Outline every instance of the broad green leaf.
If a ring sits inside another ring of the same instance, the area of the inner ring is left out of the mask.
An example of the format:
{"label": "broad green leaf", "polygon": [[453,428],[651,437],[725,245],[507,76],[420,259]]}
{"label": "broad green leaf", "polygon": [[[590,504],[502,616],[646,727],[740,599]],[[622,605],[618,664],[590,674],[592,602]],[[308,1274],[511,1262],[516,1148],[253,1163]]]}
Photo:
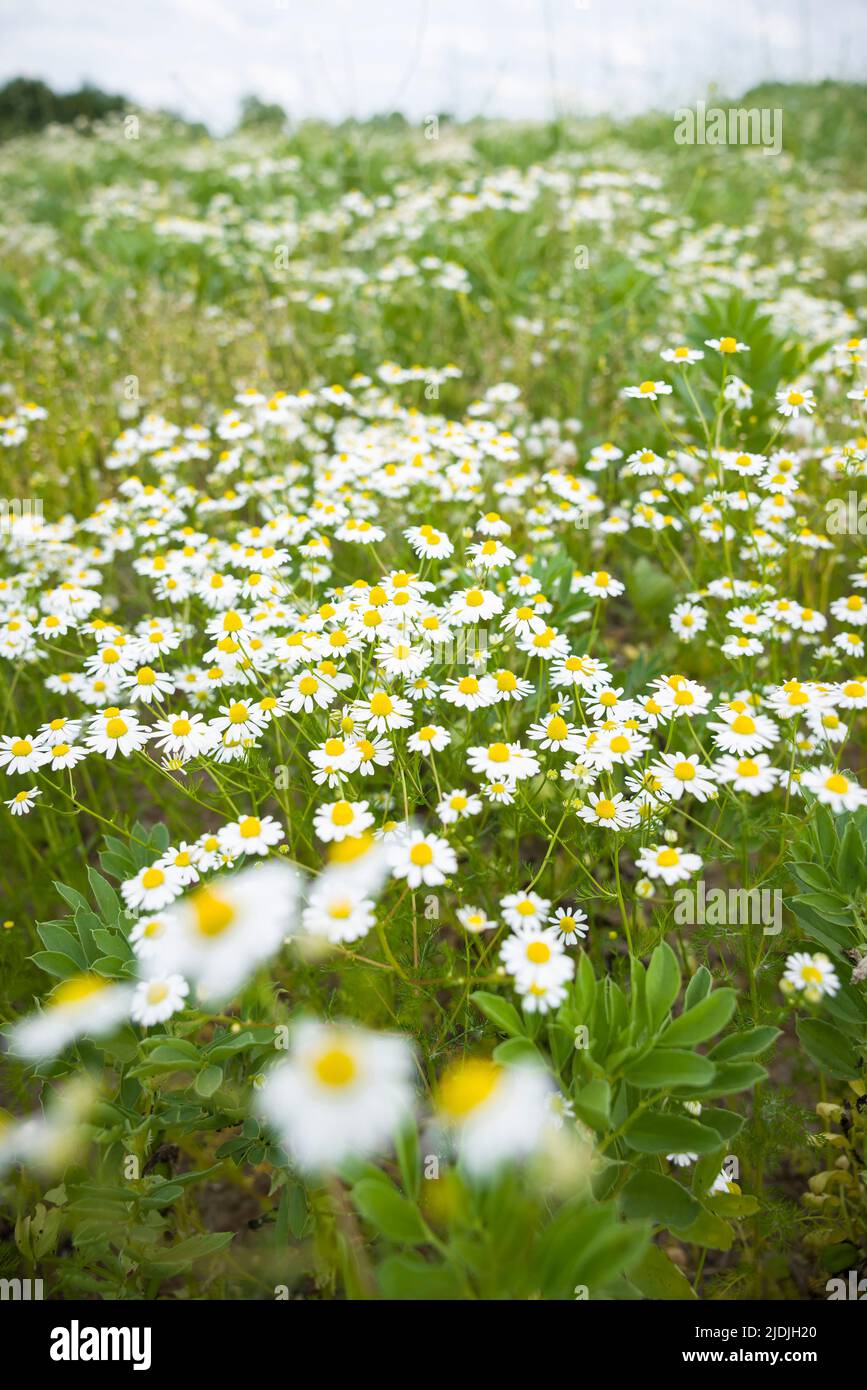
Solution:
{"label": "broad green leaf", "polygon": [[387,1239],[399,1244],[414,1245],[424,1243],[428,1238],[417,1206],[391,1185],[363,1178],[351,1190],[352,1199],[363,1218]]}
{"label": "broad green leaf", "polygon": [[222,1067],[212,1064],[205,1067],[197,1076],[194,1086],[195,1092],[204,1098],[212,1096],[222,1083],[223,1077]]}
{"label": "broad green leaf", "polygon": [[377,1281],[384,1297],[390,1300],[456,1300],[462,1297],[463,1291],[459,1277],[453,1269],[442,1263],[427,1262],[418,1254],[400,1254],[389,1256],[377,1269]]}
{"label": "broad green leaf", "polygon": [[824,1071],[835,1077],[853,1080],[860,1079],[862,1068],[858,1054],[850,1041],[834,1026],[818,1019],[801,1019],[797,1025],[798,1036],[810,1058]]}
{"label": "broad green leaf", "polygon": [[658,1089],[683,1086],[700,1087],[710,1085],[714,1078],[715,1070],[713,1063],[699,1054],[666,1047],[657,1047],[645,1057],[633,1063],[625,1072],[625,1077],[631,1084],[643,1089]]}
{"label": "broad green leaf", "polygon": [[647,1004],[653,1029],[659,1028],[677,997],[680,987],[680,971],[674,951],[663,941],[654,950],[647,970],[646,983]]}
{"label": "broad green leaf", "polygon": [[470,996],[471,1000],[500,1031],[515,1037],[524,1036],[525,1030],[518,1012],[511,1003],[494,994],[484,991],[475,991]]}
{"label": "broad green leaf", "polygon": [[723,1251],[730,1249],[734,1238],[733,1228],[719,1216],[703,1208],[690,1224],[676,1230],[675,1234],[685,1242]]}
{"label": "broad green leaf", "polygon": [[695,1300],[697,1296],[684,1274],[658,1246],[652,1244],[637,1265],[632,1268],[629,1279],[646,1298],[656,1300]]}
{"label": "broad green leaf", "polygon": [[624,1138],[627,1146],[641,1153],[653,1154],[660,1153],[709,1152],[719,1149],[722,1143],[721,1136],[715,1129],[686,1116],[667,1112],[656,1112],[648,1110],[638,1114],[625,1133]]}
{"label": "broad green leaf", "polygon": [[709,1055],[714,1062],[731,1060],[742,1057],[752,1058],[766,1051],[781,1034],[781,1030],[771,1026],[760,1026],[748,1030],[730,1035],[724,1039],[712,1049]]}
{"label": "broad green leaf", "polygon": [[575,1114],[594,1129],[604,1131],[608,1126],[610,1118],[611,1090],[609,1083],[600,1077],[589,1082],[578,1091],[574,1099]]}
{"label": "broad green leaf", "polygon": [[634,1174],[625,1185],[622,1192],[623,1209],[626,1215],[634,1218],[649,1217],[657,1224],[668,1227],[681,1227],[689,1225],[699,1213],[700,1205],[688,1190],[673,1179],[656,1172],[642,1170]]}
{"label": "broad green leaf", "polygon": [[710,992],[712,985],[712,976],[705,966],[700,966],[690,980],[685,991],[684,1002],[685,1009],[690,1009],[702,1001]]}
{"label": "broad green leaf", "polygon": [[722,988],[716,990],[670,1023],[658,1041],[658,1045],[669,1046],[694,1046],[707,1040],[722,1030],[729,1021],[736,1007],[737,995],[734,989]]}

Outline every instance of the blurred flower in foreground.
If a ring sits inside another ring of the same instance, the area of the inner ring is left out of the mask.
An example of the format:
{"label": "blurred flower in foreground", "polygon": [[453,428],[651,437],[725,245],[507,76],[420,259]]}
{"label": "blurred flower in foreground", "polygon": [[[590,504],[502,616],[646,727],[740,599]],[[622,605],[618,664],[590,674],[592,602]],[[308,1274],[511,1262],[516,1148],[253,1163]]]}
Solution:
{"label": "blurred flower in foreground", "polygon": [[235,993],[260,963],[275,955],[297,917],[301,888],[301,877],[287,864],[269,863],[216,878],[173,904],[165,913],[169,926],[151,962],[153,973],[179,974],[196,984],[199,999],[226,999]]}
{"label": "blurred flower in foreground", "polygon": [[110,1032],[129,1016],[133,985],[115,984],[94,974],[79,974],[64,980],[49,997],[44,1009],[24,1018],[8,1032],[10,1051],[19,1056],[37,1059],[55,1056],[77,1037],[84,1033],[93,1038]]}
{"label": "blurred flower in foreground", "polygon": [[440,1119],[453,1135],[460,1160],[472,1175],[483,1176],[497,1169],[502,1163],[529,1157],[540,1148],[552,1119],[550,1106],[551,1080],[542,1069],[531,1065],[502,1066],[485,1058],[469,1058],[452,1065],[442,1076],[438,1090],[437,1107]]}
{"label": "blurred flower in foreground", "polygon": [[85,1139],[85,1125],[97,1090],[90,1080],[78,1077],[70,1081],[50,1099],[45,1111],[35,1113],[23,1120],[17,1120],[0,1113],[0,1172],[17,1162],[31,1164],[47,1174],[59,1171],[70,1162]]}
{"label": "blurred flower in foreground", "polygon": [[384,1152],[414,1105],[412,1050],[402,1036],[374,1032],[350,1025],[334,1024],[308,1019],[295,1024],[290,1055],[271,1069],[256,1099],[256,1106],[294,1162],[308,1171],[332,1169],[351,1156],[363,1157]]}

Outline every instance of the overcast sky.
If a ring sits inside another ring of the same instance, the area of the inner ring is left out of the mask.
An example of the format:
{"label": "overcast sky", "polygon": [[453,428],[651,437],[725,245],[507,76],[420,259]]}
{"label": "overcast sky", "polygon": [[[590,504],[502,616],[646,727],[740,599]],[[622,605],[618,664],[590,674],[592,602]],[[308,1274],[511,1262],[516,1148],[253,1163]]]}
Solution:
{"label": "overcast sky", "polygon": [[735,95],[761,79],[865,78],[867,0],[0,0],[0,81],[19,74],[41,77],[62,91],[88,80],[149,106],[166,106],[221,131],[233,123],[241,96],[249,92],[281,103],[291,115],[335,118],[399,109],[415,120],[444,109],[461,116],[547,117],[555,110],[634,112],[654,105],[667,109],[695,102],[715,82],[726,95]]}

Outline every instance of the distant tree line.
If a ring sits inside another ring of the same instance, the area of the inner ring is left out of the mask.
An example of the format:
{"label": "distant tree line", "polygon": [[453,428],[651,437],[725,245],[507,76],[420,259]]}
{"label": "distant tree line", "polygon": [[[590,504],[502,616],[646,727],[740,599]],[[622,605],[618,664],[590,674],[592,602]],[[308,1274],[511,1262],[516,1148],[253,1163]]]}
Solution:
{"label": "distant tree line", "polygon": [[78,120],[92,121],[100,119],[112,113],[126,110],[130,103],[123,96],[107,93],[93,85],[85,84],[75,91],[67,93],[55,93],[44,81],[20,76],[8,82],[0,90],[0,139],[36,132],[53,123],[70,124]]}

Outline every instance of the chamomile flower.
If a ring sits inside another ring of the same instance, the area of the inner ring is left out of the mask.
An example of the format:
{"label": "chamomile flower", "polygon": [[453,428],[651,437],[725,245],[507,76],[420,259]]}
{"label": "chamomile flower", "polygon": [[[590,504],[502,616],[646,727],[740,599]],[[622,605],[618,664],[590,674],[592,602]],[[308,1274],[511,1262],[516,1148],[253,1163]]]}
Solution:
{"label": "chamomile flower", "polygon": [[688,880],[691,876],[700,871],[703,866],[701,857],[691,852],[681,850],[677,845],[650,845],[642,849],[636,859],[636,866],[651,879],[660,878],[668,885]]}
{"label": "chamomile flower", "polygon": [[478,907],[468,905],[458,909],[456,915],[458,920],[467,932],[474,935],[487,930],[494,930],[497,925],[496,921],[489,919],[484,910]]}
{"label": "chamomile flower", "polygon": [[605,830],[616,831],[627,829],[636,824],[638,813],[633,804],[625,800],[622,794],[616,793],[609,796],[597,794],[590,792],[587,804],[582,806],[578,811],[580,819],[589,824]]}
{"label": "chamomile flower", "polygon": [[340,800],[320,806],[314,815],[314,829],[318,838],[327,843],[341,841],[348,838],[357,839],[373,826],[374,818],[369,810],[367,801],[351,802],[345,799]]}
{"label": "chamomile flower", "polygon": [[305,1019],[293,1026],[289,1056],[270,1069],[256,1098],[257,1110],[296,1165],[309,1174],[333,1170],[350,1157],[365,1158],[386,1154],[414,1106],[412,1048],[402,1036],[375,1032],[352,1025]]}
{"label": "chamomile flower", "polygon": [[394,878],[404,879],[412,890],[424,885],[435,887],[445,882],[446,878],[457,871],[457,856],[448,841],[434,834],[425,834],[416,828],[397,839],[388,849]]}
{"label": "chamomile flower", "polygon": [[530,1065],[503,1066],[484,1058],[468,1058],[453,1064],[441,1076],[436,1096],[438,1118],[454,1141],[460,1162],[471,1176],[482,1179],[494,1173],[505,1163],[526,1160],[541,1147],[551,1121],[549,1103],[553,1085],[543,1068]]}
{"label": "chamomile flower", "polygon": [[5,767],[7,774],[25,775],[32,772],[49,761],[51,754],[45,738],[34,735],[25,736],[6,736],[0,739],[0,767]]}
{"label": "chamomile flower", "polygon": [[550,925],[554,927],[567,944],[574,944],[576,940],[586,936],[589,928],[587,914],[582,910],[576,907],[558,907],[552,916],[547,919]]}
{"label": "chamomile flower", "polygon": [[185,1007],[185,1001],[189,991],[189,984],[178,973],[166,976],[156,975],[143,980],[137,985],[133,994],[130,1010],[131,1018],[136,1022],[145,1027],[164,1022]]}
{"label": "chamomile flower", "polygon": [[449,825],[478,814],[482,809],[482,800],[476,795],[468,792],[462,788],[445,793],[436,807],[437,814],[444,825]]}
{"label": "chamomile flower", "polygon": [[139,870],[135,877],[122,883],[121,888],[122,896],[127,907],[136,911],[158,912],[175,900],[183,891],[184,883],[182,873],[170,865],[161,865],[156,863]]}
{"label": "chamomile flower", "polygon": [[659,782],[663,793],[677,801],[686,793],[703,802],[714,797],[717,790],[712,770],[700,763],[699,754],[675,753],[662,753],[659,759],[650,764],[650,772]]}
{"label": "chamomile flower", "polygon": [[195,984],[198,998],[207,1001],[229,999],[257,966],[275,954],[295,922],[300,896],[300,877],[290,866],[275,861],[211,879],[207,884],[198,886],[168,909],[169,928],[158,940],[158,948],[149,962],[155,973],[179,974]]}
{"label": "chamomile flower", "polygon": [[795,952],[787,957],[783,977],[796,991],[803,991],[809,1002],[818,1002],[824,996],[834,997],[840,987],[840,981],[829,958],[822,953]]}
{"label": "chamomile flower", "polygon": [[259,817],[254,815],[248,815],[224,826],[219,832],[220,845],[224,853],[233,859],[242,854],[264,856],[286,836],[282,826],[270,816]]}
{"label": "chamomile flower", "polygon": [[782,387],[776,392],[777,412],[785,418],[798,419],[801,413],[811,415],[815,409],[817,404],[812,390],[806,388]]}
{"label": "chamomile flower", "polygon": [[759,753],[754,755],[734,756],[727,755],[717,760],[712,767],[713,773],[720,783],[730,785],[735,792],[746,792],[754,796],[771,791],[777,784],[779,777],[778,770],[771,766],[767,755]]}
{"label": "chamomile flower", "polygon": [[518,743],[506,743],[497,741],[484,747],[469,747],[467,754],[471,769],[476,773],[487,777],[489,781],[506,780],[516,782],[536,775],[539,771],[539,763],[535,755],[527,751]]}
{"label": "chamomile flower", "polygon": [[113,1031],[129,1014],[133,989],[131,985],[115,984],[97,974],[81,974],[68,977],[50,995],[43,1010],[30,1015],[13,1025],[8,1034],[10,1052],[33,1060],[56,1056],[80,1035],[99,1037]]}
{"label": "chamomile flower", "polygon": [[820,803],[828,806],[836,815],[845,811],[853,812],[867,803],[867,791],[853,779],[836,770],[827,763],[803,773],[800,784],[815,796]]}
{"label": "chamomile flower", "polygon": [[451,743],[451,736],[446,729],[439,725],[427,724],[416,730],[410,735],[407,741],[407,746],[410,751],[426,755],[436,752],[441,752]]}

